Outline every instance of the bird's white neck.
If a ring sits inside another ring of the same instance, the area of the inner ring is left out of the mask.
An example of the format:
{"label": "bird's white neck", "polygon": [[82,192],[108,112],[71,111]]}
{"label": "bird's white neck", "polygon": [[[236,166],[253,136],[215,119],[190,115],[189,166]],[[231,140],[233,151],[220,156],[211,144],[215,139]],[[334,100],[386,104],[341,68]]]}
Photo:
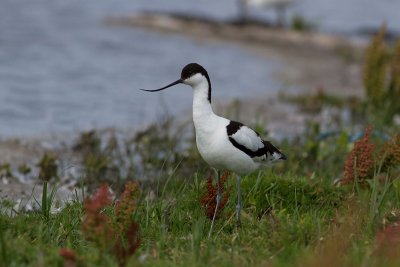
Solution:
{"label": "bird's white neck", "polygon": [[193,119],[196,130],[197,131],[201,129],[206,131],[210,130],[211,131],[213,127],[215,118],[216,116],[213,111],[210,102],[208,98],[209,90],[209,86],[208,82],[205,78],[200,82],[193,86]]}

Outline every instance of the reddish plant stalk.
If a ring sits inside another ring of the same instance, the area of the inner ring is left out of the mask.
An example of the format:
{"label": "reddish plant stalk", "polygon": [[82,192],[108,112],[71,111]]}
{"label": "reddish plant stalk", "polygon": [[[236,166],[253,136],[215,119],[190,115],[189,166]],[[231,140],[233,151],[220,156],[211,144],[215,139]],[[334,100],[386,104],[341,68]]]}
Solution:
{"label": "reddish plant stalk", "polygon": [[[216,199],[218,191],[218,186],[216,183],[214,186],[212,176],[211,178],[211,174],[207,179],[205,187],[201,196],[201,205],[203,209],[204,209],[206,213],[206,217],[212,220],[213,218],[217,202]],[[220,181],[222,198],[219,204],[218,209],[216,215],[216,219],[220,218],[222,210],[224,209],[230,195],[231,187],[225,188],[225,184],[227,177],[231,174],[228,172],[224,172],[221,177]]]}

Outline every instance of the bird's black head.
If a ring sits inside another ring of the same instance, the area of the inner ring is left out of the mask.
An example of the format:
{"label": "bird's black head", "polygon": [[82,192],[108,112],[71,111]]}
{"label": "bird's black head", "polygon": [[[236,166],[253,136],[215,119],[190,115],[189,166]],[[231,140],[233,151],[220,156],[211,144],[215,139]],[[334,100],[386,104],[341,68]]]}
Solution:
{"label": "bird's black head", "polygon": [[206,70],[200,65],[196,63],[189,63],[191,64],[187,64],[182,70],[181,74],[181,78],[183,81],[186,80],[194,75],[198,73],[204,75],[202,76],[208,77],[208,74]]}

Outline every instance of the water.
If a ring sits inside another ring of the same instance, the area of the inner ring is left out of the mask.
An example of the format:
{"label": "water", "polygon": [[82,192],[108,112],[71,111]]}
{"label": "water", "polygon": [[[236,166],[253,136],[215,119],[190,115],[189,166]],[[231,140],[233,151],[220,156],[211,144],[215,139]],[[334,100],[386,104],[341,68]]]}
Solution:
{"label": "water", "polygon": [[[198,43],[181,36],[161,34],[140,29],[109,27],[101,23],[105,16],[125,16],[144,10],[169,11],[200,14],[222,19],[233,17],[237,14],[236,2],[231,0],[210,1],[142,0],[2,0],[0,14],[0,136],[27,136],[111,126],[120,127],[136,126],[156,119],[166,108],[171,114],[187,111],[191,104],[192,94],[190,87],[177,86],[158,94],[150,94],[136,90],[140,88],[157,88],[178,79],[181,69],[187,62],[198,62],[206,67],[210,74],[213,85],[213,95],[216,99],[242,97],[278,90],[282,86],[271,77],[279,66],[279,62],[268,61],[232,45]],[[323,17],[322,29],[334,32],[344,32],[354,30],[362,26],[380,24],[383,17],[389,20],[389,26],[400,30],[400,22],[396,12],[399,1],[382,0],[378,4],[371,0],[337,1],[317,1],[305,0],[293,9],[314,19]],[[267,10],[265,16],[272,16]],[[341,7],[340,2],[347,5]],[[362,3],[363,9],[358,8]]]}
{"label": "water", "polygon": [[[276,64],[266,61],[233,46],[217,44],[199,44],[180,36],[158,34],[140,29],[114,28],[105,26],[101,21],[107,15],[126,15],[135,11],[135,4],[131,4],[127,1],[115,1],[103,0],[90,1],[36,0],[26,0],[22,1],[8,0],[3,3],[0,13],[1,24],[0,47],[0,87],[0,134],[4,136],[39,135],[44,133],[87,129],[93,127],[103,127],[110,126],[123,127],[139,125],[156,119],[165,108],[174,115],[185,110],[191,105],[192,93],[190,87],[178,86],[160,94],[150,94],[137,90],[141,88],[156,88],[173,81],[179,78],[181,69],[187,62],[199,62],[208,68],[214,87],[222,90],[214,90],[213,94],[216,98],[224,96],[228,93],[230,98],[263,92],[268,89],[276,90],[279,85],[268,76],[276,68]],[[118,4],[118,9],[112,9]]]}
{"label": "water", "polygon": [[[326,32],[355,36],[365,29],[378,29],[384,21],[387,23],[389,31],[400,34],[400,15],[399,17],[400,4],[400,0],[334,0],[298,0],[288,11],[286,16],[290,18],[293,14],[300,14],[308,20],[315,24],[319,31]],[[264,16],[273,20],[276,14],[273,10],[270,11],[252,11],[258,16]]]}

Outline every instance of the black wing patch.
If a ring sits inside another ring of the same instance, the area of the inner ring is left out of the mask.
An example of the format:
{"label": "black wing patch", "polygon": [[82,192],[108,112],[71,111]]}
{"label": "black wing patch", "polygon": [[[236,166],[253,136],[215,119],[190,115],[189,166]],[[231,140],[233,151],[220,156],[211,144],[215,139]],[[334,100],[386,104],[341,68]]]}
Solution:
{"label": "black wing patch", "polygon": [[243,126],[245,126],[242,123],[234,121],[230,121],[229,125],[226,126],[227,130],[227,132],[228,136],[232,136],[234,134]]}

